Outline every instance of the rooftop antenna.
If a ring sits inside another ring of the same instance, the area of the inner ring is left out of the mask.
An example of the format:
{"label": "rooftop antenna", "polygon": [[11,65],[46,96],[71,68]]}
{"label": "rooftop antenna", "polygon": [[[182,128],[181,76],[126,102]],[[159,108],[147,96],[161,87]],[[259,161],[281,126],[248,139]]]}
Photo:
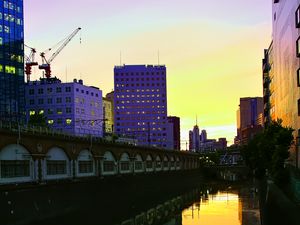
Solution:
{"label": "rooftop antenna", "polygon": [[120,50],[120,66],[122,66],[122,52]]}
{"label": "rooftop antenna", "polygon": [[65,73],[66,78],[66,82],[67,84],[68,73],[68,69],[66,64]]}
{"label": "rooftop antenna", "polygon": [[160,53],[158,49],[158,65],[160,65]]}
{"label": "rooftop antenna", "polygon": [[198,127],[198,119],[196,114],[196,124]]}

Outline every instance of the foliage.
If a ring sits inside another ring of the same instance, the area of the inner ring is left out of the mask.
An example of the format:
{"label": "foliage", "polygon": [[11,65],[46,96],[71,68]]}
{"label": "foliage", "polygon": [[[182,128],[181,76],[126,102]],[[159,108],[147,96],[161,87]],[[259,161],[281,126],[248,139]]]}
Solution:
{"label": "foliage", "polygon": [[219,164],[220,160],[220,153],[216,151],[217,152],[211,152],[203,154],[201,154],[200,159],[200,164],[204,166],[208,166],[215,165]]}
{"label": "foliage", "polygon": [[29,120],[28,125],[32,126],[43,127],[48,127],[47,120],[47,118],[42,114],[33,114],[35,115],[30,115],[30,119]]}
{"label": "foliage", "polygon": [[287,173],[284,165],[289,156],[289,149],[293,141],[293,129],[288,127],[282,127],[282,120],[278,120],[272,122],[264,131],[256,135],[248,144],[248,145],[243,147],[242,152],[247,165],[252,169],[257,177],[261,177],[265,175],[267,171],[274,181],[279,185],[283,183],[287,177]]}

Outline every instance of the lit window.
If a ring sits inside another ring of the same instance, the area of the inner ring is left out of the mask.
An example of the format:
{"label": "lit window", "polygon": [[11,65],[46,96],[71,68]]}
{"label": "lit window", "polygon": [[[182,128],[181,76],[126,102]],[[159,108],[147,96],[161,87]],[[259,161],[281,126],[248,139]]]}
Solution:
{"label": "lit window", "polygon": [[39,114],[42,115],[44,114],[44,110],[42,108],[40,111],[39,109]]}
{"label": "lit window", "polygon": [[66,124],[70,125],[72,123],[72,119],[66,119]]}
{"label": "lit window", "polygon": [[11,74],[15,74],[16,72],[16,68],[12,66],[5,66],[5,72]]}
{"label": "lit window", "polygon": [[61,115],[63,113],[61,108],[58,108],[57,110],[57,114]]}
{"label": "lit window", "polygon": [[32,110],[30,111],[29,112],[30,117],[31,115],[35,115],[35,111],[34,110]]}
{"label": "lit window", "polygon": [[0,37],[0,45],[3,45],[3,39],[4,38]]}
{"label": "lit window", "polygon": [[6,26],[4,26],[4,32],[6,33],[10,33],[10,27]]}
{"label": "lit window", "polygon": [[54,120],[48,120],[48,124],[52,125],[54,122]]}

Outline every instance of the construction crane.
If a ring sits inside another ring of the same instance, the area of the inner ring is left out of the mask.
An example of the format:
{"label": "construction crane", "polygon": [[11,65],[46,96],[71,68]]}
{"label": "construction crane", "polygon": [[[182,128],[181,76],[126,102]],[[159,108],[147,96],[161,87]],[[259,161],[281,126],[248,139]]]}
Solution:
{"label": "construction crane", "polygon": [[30,77],[32,72],[32,68],[33,66],[37,66],[38,64],[39,63],[35,62],[35,57],[36,49],[28,46],[26,44],[25,46],[31,50],[29,51],[31,51],[29,56],[26,56],[25,71],[27,79],[27,83],[28,82],[30,81]]}
{"label": "construction crane", "polygon": [[69,36],[65,38],[63,43],[62,44],[55,53],[53,53],[51,57],[48,59],[46,59],[45,54],[53,49],[50,48],[46,50],[48,51],[41,52],[40,55],[42,59],[42,65],[39,65],[39,69],[44,70],[46,78],[51,78],[51,65],[50,65],[52,62],[59,54],[68,44],[76,35],[81,29],[80,27],[78,28],[72,32]]}

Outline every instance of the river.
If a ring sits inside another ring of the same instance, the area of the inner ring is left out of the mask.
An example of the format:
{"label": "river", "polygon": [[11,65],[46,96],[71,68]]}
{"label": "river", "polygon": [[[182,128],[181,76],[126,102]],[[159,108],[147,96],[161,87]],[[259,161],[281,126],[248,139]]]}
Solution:
{"label": "river", "polygon": [[103,205],[99,199],[97,207],[92,200],[90,204],[83,205],[77,210],[59,216],[34,223],[34,225],[115,225],[260,225],[260,216],[257,189],[252,185],[248,183],[237,184],[233,183],[220,184],[216,183],[210,184],[208,183],[202,184],[197,187],[171,197],[165,198],[161,195],[162,200],[156,197],[146,196],[144,200],[139,197],[140,201],[134,200],[130,202],[128,196],[118,197],[111,202],[103,200]]}

